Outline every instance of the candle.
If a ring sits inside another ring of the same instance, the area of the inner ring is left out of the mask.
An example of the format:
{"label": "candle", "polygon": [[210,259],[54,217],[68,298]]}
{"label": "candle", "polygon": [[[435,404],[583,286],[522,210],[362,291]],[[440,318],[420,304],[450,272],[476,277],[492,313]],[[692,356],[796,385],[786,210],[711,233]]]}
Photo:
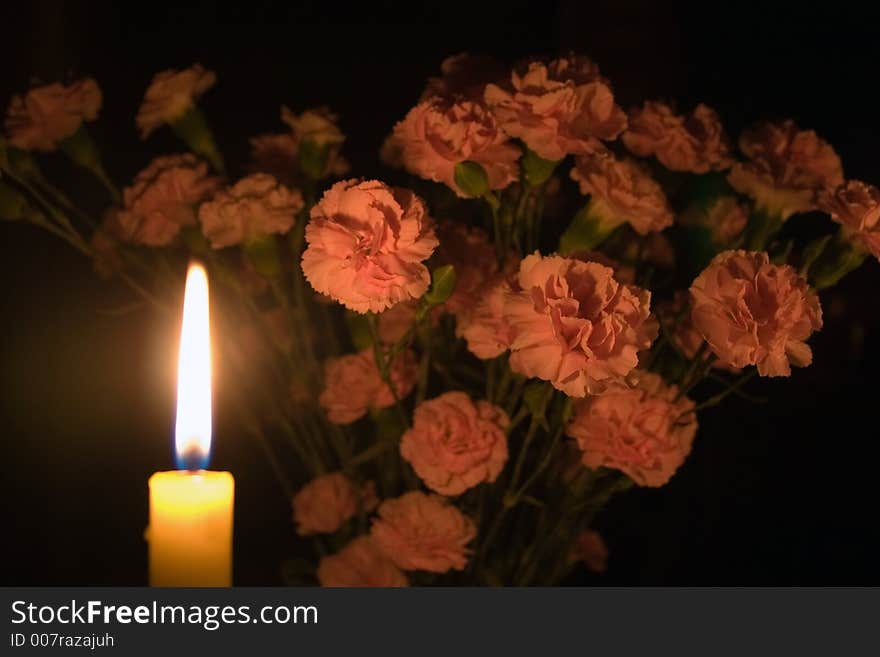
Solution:
{"label": "candle", "polygon": [[149,543],[149,578],[151,586],[230,586],[232,578],[232,530],[234,482],[231,473],[205,471],[210,455],[212,423],[211,416],[211,370],[208,281],[205,270],[201,265],[191,264],[187,275],[178,363],[178,387],[175,438],[178,470],[156,473],[149,479],[150,517],[147,535]]}

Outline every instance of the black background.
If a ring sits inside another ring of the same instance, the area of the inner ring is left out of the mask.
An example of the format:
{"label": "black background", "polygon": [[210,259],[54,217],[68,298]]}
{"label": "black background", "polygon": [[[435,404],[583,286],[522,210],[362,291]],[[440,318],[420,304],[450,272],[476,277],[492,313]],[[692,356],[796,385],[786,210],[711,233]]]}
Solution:
{"label": "black background", "polygon": [[[169,130],[159,131],[145,147],[134,132],[133,118],[149,78],[158,70],[201,62],[220,77],[202,103],[230,161],[243,161],[249,135],[281,129],[277,113],[282,102],[298,110],[325,103],[340,112],[355,175],[379,173],[376,151],[391,125],[404,114],[446,55],[465,50],[490,53],[511,62],[525,55],[575,49],[596,58],[625,108],[646,98],[670,98],[687,107],[702,101],[718,109],[732,135],[756,118],[792,118],[835,144],[849,177],[880,183],[877,120],[880,50],[875,17],[862,9],[811,10],[740,4],[663,5],[629,1],[591,3],[574,0],[560,2],[345,4],[332,2],[196,4],[171,9],[154,3],[8,2],[0,11],[0,104],[35,76],[48,81],[82,73],[97,78],[105,94],[101,120],[91,126],[116,182],[123,184],[156,153],[179,150]],[[121,316],[104,312],[131,300],[123,288],[93,276],[91,265],[62,244],[26,225],[0,225],[1,377],[2,584],[143,584],[146,580],[146,481],[152,471],[169,468],[173,410],[172,352],[179,326],[143,310]],[[876,420],[880,327],[877,305],[880,268],[873,260],[823,298],[827,327],[812,340],[816,363],[787,380],[759,381],[752,390],[773,400],[762,407],[735,400],[703,414],[694,453],[679,474],[662,490],[632,492],[615,501],[598,520],[612,551],[609,573],[604,578],[578,577],[574,583],[655,584],[879,584],[876,477],[880,452]],[[231,469],[237,480],[235,581],[240,584],[277,584],[279,562],[293,551],[288,507],[257,448],[225,424],[219,409],[213,469]],[[46,162],[99,208],[100,189],[52,156]]]}

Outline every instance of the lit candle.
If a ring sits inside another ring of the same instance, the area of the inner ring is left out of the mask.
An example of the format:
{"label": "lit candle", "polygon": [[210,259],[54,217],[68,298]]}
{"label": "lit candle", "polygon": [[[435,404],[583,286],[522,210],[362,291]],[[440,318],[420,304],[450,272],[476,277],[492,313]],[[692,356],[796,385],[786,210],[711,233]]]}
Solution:
{"label": "lit candle", "polygon": [[212,423],[211,412],[211,369],[208,284],[206,271],[201,265],[191,264],[187,275],[178,363],[178,387],[175,438],[178,470],[156,473],[149,479],[150,517],[147,535],[149,543],[149,578],[151,586],[230,586],[232,578],[232,537],[234,482],[231,473],[205,471],[210,455]]}

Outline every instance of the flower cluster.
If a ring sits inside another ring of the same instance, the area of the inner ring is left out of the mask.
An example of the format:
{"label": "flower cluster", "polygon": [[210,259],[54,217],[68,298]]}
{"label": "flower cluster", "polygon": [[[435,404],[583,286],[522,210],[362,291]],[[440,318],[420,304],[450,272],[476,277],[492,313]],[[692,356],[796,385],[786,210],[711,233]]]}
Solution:
{"label": "flower cluster", "polygon": [[[250,138],[250,162],[228,162],[221,154],[240,152],[215,138],[199,100],[218,78],[199,64],[156,74],[146,91],[135,121],[143,139],[166,123],[188,152],[156,157],[119,192],[85,126],[98,118],[102,93],[92,78],[35,87],[11,99],[0,144],[0,217],[33,222],[92,256],[100,273],[114,276],[156,306],[169,305],[164,291],[178,289],[177,266],[192,256],[206,262],[222,329],[216,348],[236,385],[224,386],[229,408],[271,455],[273,471],[288,494],[298,549],[313,549],[291,563],[291,581],[340,586],[555,584],[580,564],[599,575],[608,568],[608,548],[591,521],[604,503],[630,486],[665,486],[684,465],[697,438],[698,417],[744,389],[751,376],[787,377],[814,359],[809,340],[824,324],[818,294],[880,252],[880,190],[869,183],[844,179],[841,160],[831,145],[791,121],[761,122],[741,133],[734,151],[718,112],[701,103],[682,114],[666,103],[651,100],[625,114],[595,61],[577,54],[505,64],[489,57],[463,53],[446,59],[387,137],[378,158],[395,169],[373,178],[350,177],[340,117],[326,107],[280,112],[284,130]],[[99,179],[109,198],[95,222],[66,189],[45,179],[32,152],[58,150]],[[824,211],[826,234],[800,240],[798,212]],[[99,226],[91,235],[78,232],[86,224]]]}

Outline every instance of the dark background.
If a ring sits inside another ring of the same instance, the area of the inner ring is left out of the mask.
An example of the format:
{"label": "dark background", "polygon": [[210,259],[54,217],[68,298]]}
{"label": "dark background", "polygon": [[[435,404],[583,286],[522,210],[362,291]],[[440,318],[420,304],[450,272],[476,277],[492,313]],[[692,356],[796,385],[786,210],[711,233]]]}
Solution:
{"label": "dark background", "polygon": [[[106,94],[100,122],[90,127],[102,145],[106,165],[122,185],[156,153],[179,150],[168,129],[158,132],[145,147],[136,137],[132,118],[153,72],[198,61],[218,73],[219,82],[202,103],[230,161],[242,161],[250,134],[281,130],[278,114],[281,102],[298,110],[324,103],[340,112],[355,175],[378,172],[376,151],[391,125],[404,114],[445,56],[464,50],[493,54],[510,62],[525,55],[575,49],[597,59],[625,107],[646,98],[676,98],[684,108],[703,101],[719,110],[731,135],[754,119],[791,117],[835,144],[849,177],[880,183],[877,118],[879,44],[874,17],[860,7],[848,13],[838,2],[828,13],[741,5],[735,10],[626,1],[592,3],[575,1],[483,5],[474,2],[364,3],[357,8],[336,2],[198,4],[170,9],[154,3],[8,2],[0,11],[0,105],[35,76],[47,81],[80,74],[95,76]],[[123,288],[93,276],[91,265],[63,244],[27,225],[0,225],[0,279],[2,283],[0,417],[2,456],[2,584],[143,584],[146,580],[146,482],[151,472],[169,468],[173,410],[172,354],[178,326],[143,309],[123,316],[105,312],[131,300]],[[758,381],[751,390],[773,400],[759,407],[737,400],[704,413],[693,455],[668,487],[654,491],[634,491],[616,500],[598,522],[613,552],[605,578],[577,578],[574,582],[634,584],[879,584],[876,473],[880,452],[876,425],[880,327],[877,299],[880,266],[872,260],[823,299],[827,327],[812,340],[816,363],[786,380]],[[235,581],[240,584],[278,584],[278,564],[293,551],[288,506],[257,447],[225,426],[220,411],[212,467],[232,470],[237,480]],[[101,198],[92,181],[68,170],[60,158],[47,158],[85,197]]]}

